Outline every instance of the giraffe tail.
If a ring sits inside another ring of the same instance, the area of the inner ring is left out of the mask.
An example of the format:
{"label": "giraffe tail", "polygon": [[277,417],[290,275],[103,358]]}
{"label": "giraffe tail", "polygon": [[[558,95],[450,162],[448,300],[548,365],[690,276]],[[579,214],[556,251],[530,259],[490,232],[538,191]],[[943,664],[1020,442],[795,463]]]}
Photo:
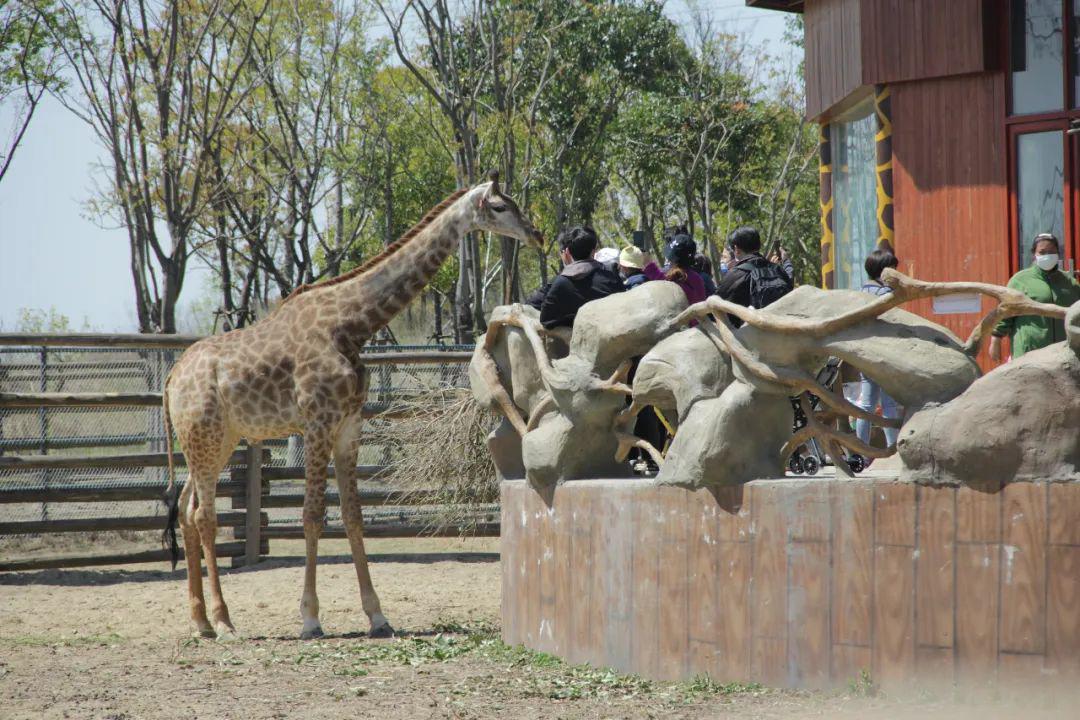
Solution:
{"label": "giraffe tail", "polygon": [[172,447],[172,437],[170,425],[168,398],[168,376],[165,382],[162,395],[163,401],[163,415],[164,433],[168,466],[168,484],[163,498],[166,506],[167,516],[166,526],[162,535],[162,544],[164,548],[168,549],[173,570],[179,561],[179,550],[176,531],[179,512],[179,489],[176,483]]}

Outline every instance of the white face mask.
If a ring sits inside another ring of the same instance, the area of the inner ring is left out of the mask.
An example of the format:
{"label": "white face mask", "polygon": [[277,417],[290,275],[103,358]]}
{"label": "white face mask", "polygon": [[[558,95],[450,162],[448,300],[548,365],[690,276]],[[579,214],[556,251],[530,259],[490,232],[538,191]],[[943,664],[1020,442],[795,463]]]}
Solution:
{"label": "white face mask", "polygon": [[1059,259],[1058,254],[1035,255],[1035,264],[1044,271],[1049,271],[1053,269],[1058,265]]}

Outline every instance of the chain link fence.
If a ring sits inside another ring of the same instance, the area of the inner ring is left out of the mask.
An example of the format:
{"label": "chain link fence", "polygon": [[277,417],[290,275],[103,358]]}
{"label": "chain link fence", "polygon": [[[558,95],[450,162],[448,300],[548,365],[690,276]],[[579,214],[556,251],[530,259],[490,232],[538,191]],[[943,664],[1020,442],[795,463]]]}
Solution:
{"label": "chain link fence", "polygon": [[[131,531],[53,535],[29,533],[3,534],[3,523],[163,515],[164,505],[158,500],[135,501],[15,502],[10,498],[24,498],[33,492],[77,488],[87,497],[108,496],[110,489],[159,486],[162,494],[168,480],[166,467],[24,469],[0,464],[0,556],[11,557],[68,550],[80,544],[104,543],[125,548],[157,547],[159,533]],[[166,449],[161,406],[145,407],[0,407],[0,457],[78,457],[136,453],[160,453]],[[0,346],[0,393],[160,393],[169,370],[182,353],[181,349]],[[368,403],[384,406],[468,388],[467,364],[458,361],[372,366]],[[393,420],[374,417],[366,423],[358,465],[392,466],[408,444]],[[298,436],[264,443],[272,458],[266,467],[296,468],[304,466],[303,439]],[[366,509],[364,518],[373,524],[395,522],[417,524],[435,508],[378,506]],[[390,345],[365,348],[370,354],[417,351],[472,351],[472,346],[410,346]],[[300,507],[268,507],[270,527],[300,525]],[[270,481],[270,496],[303,494],[303,479]],[[394,489],[393,472],[383,472],[362,480],[360,486]],[[327,531],[340,527],[340,511],[335,503],[327,511]],[[475,509],[497,521],[497,507],[484,505]],[[229,509],[230,498],[219,498],[219,511]],[[177,467],[177,480],[186,481],[186,467]]]}

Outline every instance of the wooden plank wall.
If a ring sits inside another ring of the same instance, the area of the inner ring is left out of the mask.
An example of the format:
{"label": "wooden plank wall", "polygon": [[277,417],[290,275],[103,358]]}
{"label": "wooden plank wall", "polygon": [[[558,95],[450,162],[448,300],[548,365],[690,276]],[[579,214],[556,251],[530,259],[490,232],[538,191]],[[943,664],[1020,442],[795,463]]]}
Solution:
{"label": "wooden plank wall", "polygon": [[978,0],[864,0],[861,5],[861,53],[862,83],[870,85],[981,72],[988,69],[988,63],[995,59],[989,51],[993,38],[987,33],[997,27],[996,1]]}
{"label": "wooden plank wall", "polygon": [[556,654],[575,664],[585,662],[660,679],[682,679],[705,673],[720,681],[754,681],[789,688],[842,688],[865,672],[886,690],[954,684],[1077,682],[1080,678],[1080,483],[1017,483],[991,489],[929,487],[889,480],[759,481],[712,494],[631,481],[573,481],[556,489],[550,506],[521,480],[502,483],[503,640]]}
{"label": "wooden plank wall", "polygon": [[[894,220],[897,254],[901,261],[900,270],[922,280],[974,280],[1004,285],[1009,280],[1010,257],[1005,134],[1001,124],[1005,110],[1004,73],[982,74],[892,85]],[[965,339],[982,315],[934,315],[931,301],[923,300],[904,307],[941,324]],[[983,298],[982,314],[989,312],[996,303]],[[990,369],[984,350],[983,369]]]}
{"label": "wooden plank wall", "polygon": [[805,7],[805,61],[807,116],[814,119],[841,101],[862,85],[862,57],[860,31],[860,0],[816,0]]}

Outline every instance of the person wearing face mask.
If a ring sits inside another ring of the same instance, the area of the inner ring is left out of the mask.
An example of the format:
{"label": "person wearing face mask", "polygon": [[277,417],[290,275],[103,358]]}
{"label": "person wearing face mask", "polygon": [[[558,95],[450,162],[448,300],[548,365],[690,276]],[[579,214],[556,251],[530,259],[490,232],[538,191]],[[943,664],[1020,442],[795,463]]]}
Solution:
{"label": "person wearing face mask", "polygon": [[[1008,287],[1022,292],[1034,301],[1068,307],[1080,300],[1080,286],[1074,278],[1060,269],[1060,244],[1057,238],[1048,232],[1035,236],[1032,246],[1033,263],[1013,276],[1008,283]],[[1036,316],[1018,316],[1004,319],[993,329],[989,350],[991,359],[996,362],[1002,360],[1001,339],[1007,335],[1011,338],[1012,359],[1016,359],[1025,353],[1066,340],[1063,320]]]}

